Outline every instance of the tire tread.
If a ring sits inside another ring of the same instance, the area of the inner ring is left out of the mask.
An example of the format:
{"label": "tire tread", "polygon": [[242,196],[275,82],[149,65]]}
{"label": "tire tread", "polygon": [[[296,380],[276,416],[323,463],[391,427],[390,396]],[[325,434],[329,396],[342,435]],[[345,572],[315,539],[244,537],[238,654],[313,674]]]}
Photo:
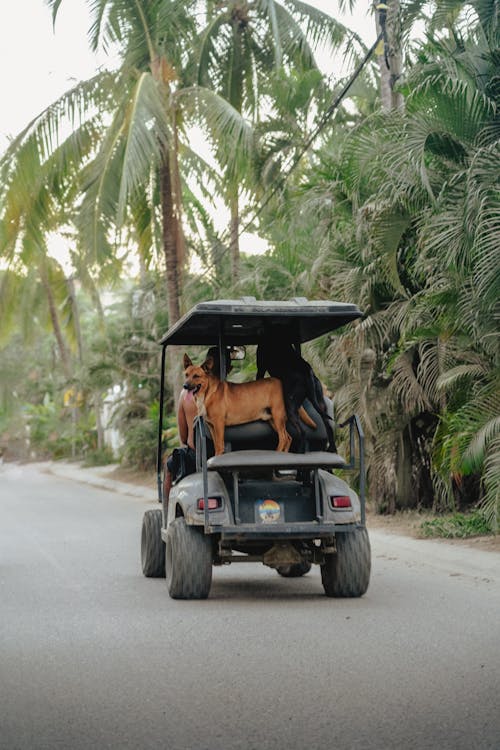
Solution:
{"label": "tire tread", "polygon": [[170,525],[167,532],[166,578],[170,597],[176,599],[204,599],[208,597],[210,590],[212,578],[212,539],[204,535],[202,529],[192,527],[187,525],[184,518],[178,517]]}
{"label": "tire tread", "polygon": [[143,574],[147,577],[160,578],[165,576],[165,544],[161,537],[161,532],[163,515],[160,509],[149,510],[144,513],[142,530],[141,535],[141,561]]}
{"label": "tire tread", "polygon": [[369,583],[371,568],[371,551],[367,528],[359,528],[354,531],[337,535],[337,553],[325,556],[325,562],[321,567],[322,584],[326,595],[333,597],[360,597],[366,592]]}

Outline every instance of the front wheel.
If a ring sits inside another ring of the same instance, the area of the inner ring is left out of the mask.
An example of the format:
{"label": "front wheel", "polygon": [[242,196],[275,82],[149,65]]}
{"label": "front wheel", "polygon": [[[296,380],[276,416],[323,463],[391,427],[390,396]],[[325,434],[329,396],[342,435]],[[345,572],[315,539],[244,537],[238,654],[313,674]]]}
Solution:
{"label": "front wheel", "polygon": [[202,528],[188,526],[184,518],[179,516],[170,524],[167,531],[165,570],[169,595],[175,599],[204,599],[208,597],[211,588],[213,554],[211,537],[204,534]]}
{"label": "front wheel", "polygon": [[162,511],[158,509],[146,511],[144,515],[141,534],[141,561],[143,574],[147,577],[165,577],[165,545],[161,538],[162,518]]}
{"label": "front wheel", "polygon": [[366,592],[369,583],[371,568],[371,551],[367,528],[358,528],[351,532],[338,533],[336,537],[336,553],[325,555],[325,561],[321,568],[321,575],[323,587],[326,595],[332,597],[360,597]]}

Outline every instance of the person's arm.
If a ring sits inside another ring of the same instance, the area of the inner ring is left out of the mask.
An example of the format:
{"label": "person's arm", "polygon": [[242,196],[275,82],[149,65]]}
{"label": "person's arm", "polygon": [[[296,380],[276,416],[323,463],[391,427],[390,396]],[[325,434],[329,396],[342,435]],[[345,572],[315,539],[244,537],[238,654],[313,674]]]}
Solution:
{"label": "person's arm", "polygon": [[188,425],[184,409],[184,405],[183,400],[185,391],[183,391],[180,396],[178,404],[177,419],[179,436],[181,444],[184,445],[188,445]]}

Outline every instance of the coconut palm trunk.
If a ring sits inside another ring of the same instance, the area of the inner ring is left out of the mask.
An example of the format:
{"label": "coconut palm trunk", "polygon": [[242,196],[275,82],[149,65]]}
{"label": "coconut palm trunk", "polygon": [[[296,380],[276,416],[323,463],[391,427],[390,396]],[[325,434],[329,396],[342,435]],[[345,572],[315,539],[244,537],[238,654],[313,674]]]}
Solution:
{"label": "coconut palm trunk", "polygon": [[239,236],[239,226],[240,222],[239,215],[239,199],[237,187],[230,200],[230,247],[231,263],[232,277],[234,282],[237,282],[239,277],[240,261]]}
{"label": "coconut palm trunk", "polygon": [[51,321],[58,348],[61,361],[65,375],[68,380],[71,376],[71,371],[70,356],[64,340],[58,314],[57,307],[52,291],[46,270],[42,264],[40,271],[41,282],[47,296],[48,308]]}
{"label": "coconut palm trunk", "polygon": [[74,329],[77,343],[78,359],[81,365],[83,362],[83,344],[78,305],[75,287],[74,279],[71,275],[67,280],[68,293],[71,305]]}
{"label": "coconut palm trunk", "polygon": [[[380,95],[382,107],[385,111],[403,108],[404,100],[402,95],[395,89],[402,72],[401,29],[401,15],[400,0],[387,0],[386,38],[383,50],[378,56],[378,60],[380,75]],[[381,30],[378,15],[376,13],[376,25],[377,37]]]}
{"label": "coconut palm trunk", "polygon": [[178,249],[177,245],[178,233],[177,217],[174,208],[173,187],[170,163],[170,155],[164,150],[164,159],[160,169],[160,185],[163,247],[165,261],[169,319],[169,325],[172,325],[180,319],[180,294],[179,271],[177,263],[178,257]]}
{"label": "coconut palm trunk", "polygon": [[[180,229],[175,209],[175,205],[171,169],[171,159],[169,154],[165,149],[163,162],[160,169],[160,187],[163,247],[165,259],[168,314],[170,327],[180,319],[180,291],[181,287],[180,278],[181,269],[178,263],[179,255],[179,249],[178,244]],[[181,353],[177,347],[169,347],[169,379],[173,389],[174,397],[181,391],[182,383],[182,377],[180,364],[181,360]]]}

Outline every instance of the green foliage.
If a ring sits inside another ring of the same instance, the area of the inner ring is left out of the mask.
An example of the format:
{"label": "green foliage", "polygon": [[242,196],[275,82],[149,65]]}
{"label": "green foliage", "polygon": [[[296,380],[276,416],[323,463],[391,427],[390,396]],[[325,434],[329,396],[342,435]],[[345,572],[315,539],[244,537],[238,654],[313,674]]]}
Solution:
{"label": "green foliage", "polygon": [[116,459],[111,448],[106,446],[101,449],[97,449],[97,448],[87,451],[83,463],[84,466],[91,467],[103,466],[116,463]]}
{"label": "green foliage", "polygon": [[[406,81],[406,111],[376,114],[362,121],[344,140],[318,152],[318,163],[311,164],[301,195],[289,195],[284,236],[290,248],[294,237],[304,234],[315,248],[307,281],[317,294],[357,303],[365,313],[365,320],[331,340],[324,353],[339,419],[356,410],[363,416],[367,437],[370,495],[376,506],[390,512],[407,504],[447,511],[480,503],[493,525],[500,512],[498,433],[499,404],[498,333],[495,317],[500,288],[500,209],[498,187],[498,93],[492,83],[496,78],[493,41],[470,28],[465,44],[429,42],[424,52],[433,60],[414,65]],[[297,256],[304,263],[307,251]]]}
{"label": "green foliage", "polygon": [[169,453],[175,448],[180,446],[180,442],[178,432],[176,415],[173,412],[164,416],[163,423],[163,427],[164,429],[162,438],[164,449]]}
{"label": "green foliage", "polygon": [[465,538],[493,533],[494,530],[482,511],[476,511],[469,514],[459,513],[422,522],[420,528],[422,535],[429,538],[438,537],[450,539],[453,538]]}
{"label": "green foliage", "polygon": [[152,471],[156,466],[157,450],[158,430],[157,409],[152,408],[150,412],[143,418],[138,418],[130,421],[128,426],[124,434],[124,446],[122,450],[122,461],[129,467],[143,471]]}
{"label": "green foliage", "polygon": [[32,453],[36,453],[38,458],[52,458],[57,459],[82,457],[90,450],[96,450],[96,437],[95,430],[92,425],[92,417],[88,415],[77,415],[72,408],[61,407],[46,397],[43,404],[34,405],[29,403],[25,408],[26,420]]}

